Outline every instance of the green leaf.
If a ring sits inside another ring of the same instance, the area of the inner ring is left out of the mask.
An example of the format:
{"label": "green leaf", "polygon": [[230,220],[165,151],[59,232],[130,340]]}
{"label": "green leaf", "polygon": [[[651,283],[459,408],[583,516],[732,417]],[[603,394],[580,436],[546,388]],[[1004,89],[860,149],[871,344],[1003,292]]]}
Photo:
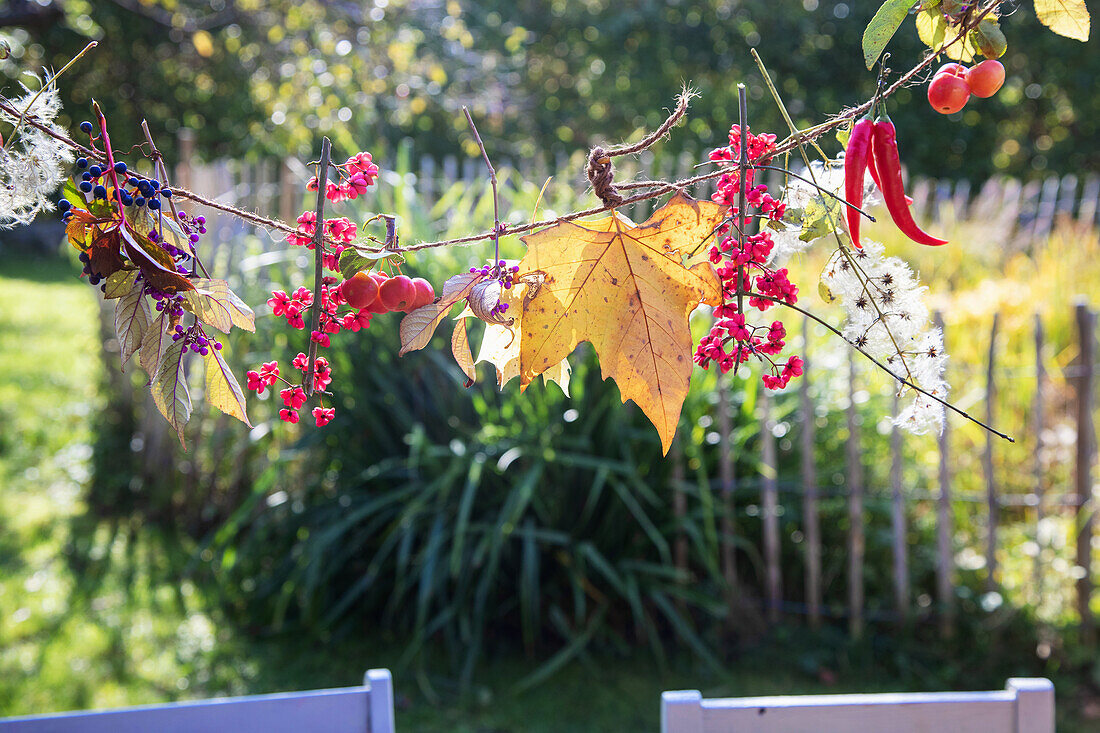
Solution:
{"label": "green leaf", "polygon": [[349,280],[358,273],[371,267],[374,261],[359,254],[357,250],[349,247],[340,254],[338,262],[340,271],[345,280]]}
{"label": "green leaf", "polygon": [[909,10],[914,6],[916,0],[885,0],[867,26],[863,35],[862,44],[865,62],[867,69],[871,70],[888,43],[908,14]]}
{"label": "green leaf", "polygon": [[234,307],[230,301],[228,284],[225,280],[205,279],[196,278],[192,282],[194,290],[184,292],[185,306],[202,322],[215,328],[224,333],[228,333],[233,325],[233,313]]}
{"label": "green leaf", "polygon": [[119,298],[131,291],[138,273],[138,270],[118,270],[107,277],[105,282],[104,299],[110,299]]}
{"label": "green leaf", "polygon": [[1090,33],[1090,16],[1086,6],[1085,0],[1034,0],[1036,14],[1041,23],[1059,35],[1084,42],[1088,41]]}
{"label": "green leaf", "polygon": [[150,387],[151,394],[155,405],[168,422],[176,431],[182,445],[186,449],[182,430],[190,417],[192,406],[187,385],[183,358],[187,352],[182,339],[169,345],[162,356],[160,365]]}
{"label": "green leaf", "polygon": [[222,356],[219,350],[210,348],[204,358],[205,366],[205,395],[208,402],[224,413],[240,420],[251,427],[246,414],[246,405],[243,391],[231,369]]}
{"label": "green leaf", "polygon": [[809,201],[802,215],[802,232],[799,237],[800,240],[808,242],[827,235],[836,230],[841,219],[842,209],[842,203],[838,200],[830,197],[826,200],[819,195]]}
{"label": "green leaf", "polygon": [[168,328],[170,324],[170,320],[165,312],[161,312],[149,325],[142,340],[139,353],[139,363],[142,369],[149,375],[150,379],[154,378],[160,365],[162,356],[168,344],[173,343],[168,333]]}
{"label": "green leaf", "polygon": [[66,180],[63,191],[64,198],[70,202],[74,206],[83,209],[88,209],[88,202],[83,193],[79,189],[74,179],[71,178]]}
{"label": "green leaf", "polygon": [[139,349],[150,322],[150,315],[148,303],[143,291],[143,286],[131,280],[131,287],[129,291],[119,297],[116,304],[114,324],[120,351],[121,366],[124,367],[129,358]]}

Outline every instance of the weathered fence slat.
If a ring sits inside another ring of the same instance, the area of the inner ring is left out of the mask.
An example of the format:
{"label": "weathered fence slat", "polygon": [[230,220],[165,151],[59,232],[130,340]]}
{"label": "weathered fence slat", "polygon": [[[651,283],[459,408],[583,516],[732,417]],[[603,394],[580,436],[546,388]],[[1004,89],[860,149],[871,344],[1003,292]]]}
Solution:
{"label": "weathered fence slat", "polygon": [[[983,456],[983,471],[985,475],[987,494],[987,511],[986,564],[987,575],[985,584],[988,591],[993,591],[998,587],[996,554],[999,517],[999,509],[995,471],[993,460],[993,442],[995,438],[991,431],[986,431],[986,441]],[[997,396],[995,379],[996,357],[996,346],[999,324],[999,314],[995,312],[991,328],[987,367],[986,412],[986,423],[993,426],[995,411],[994,406]]]}
{"label": "weathered fence slat", "polygon": [[[937,508],[937,551],[936,574],[937,601],[939,612],[939,629],[942,637],[949,638],[954,635],[954,603],[953,572],[954,560],[952,548],[953,526],[953,515],[951,501],[951,476],[949,452],[949,423],[946,419],[938,441],[939,455],[939,481],[940,487]],[[940,330],[945,331],[941,312],[937,311],[934,315],[934,323]],[[946,344],[946,333],[943,342]]]}
{"label": "weathered fence slat", "polygon": [[820,626],[822,597],[821,582],[821,546],[818,511],[818,496],[816,467],[814,451],[815,443],[815,411],[810,395],[810,360],[808,351],[809,319],[805,318],[802,325],[803,347],[803,374],[800,385],[801,447],[801,464],[800,469],[803,491],[803,516],[806,572],[805,581],[805,593],[810,626],[815,629]]}
{"label": "weathered fence slat", "polygon": [[1077,442],[1075,476],[1077,542],[1076,547],[1076,560],[1079,576],[1076,583],[1078,611],[1080,616],[1082,642],[1090,646],[1095,643],[1095,622],[1090,607],[1093,588],[1091,559],[1094,516],[1094,504],[1092,492],[1092,464],[1096,439],[1092,411],[1095,394],[1095,337],[1096,317],[1085,301],[1079,301],[1074,307],[1080,347],[1075,380],[1077,408]]}
{"label": "weathered fence slat", "polygon": [[857,410],[855,403],[856,366],[854,349],[849,349],[849,401],[847,409],[847,425],[849,433],[846,446],[849,533],[848,544],[848,585],[849,631],[854,638],[861,638],[863,629],[864,584],[863,586],[865,542],[863,518],[863,473]]}
{"label": "weathered fence slat", "polygon": [[1077,220],[1079,228],[1086,231],[1091,229],[1095,223],[1098,207],[1100,203],[1100,176],[1094,175],[1089,176],[1085,181],[1083,188],[1081,202],[1079,207]]}
{"label": "weathered fence slat", "polygon": [[761,388],[759,395],[759,402],[761,413],[761,462],[762,466],[761,501],[761,515],[763,522],[763,534],[765,561],[766,612],[769,623],[777,623],[782,602],[781,565],[779,533],[779,515],[777,480],[777,461],[771,400],[766,388]]}
{"label": "weathered fence slat", "polygon": [[1043,346],[1044,336],[1041,315],[1037,312],[1034,317],[1034,330],[1036,385],[1032,408],[1033,429],[1036,441],[1033,466],[1036,527],[1035,537],[1036,551],[1032,584],[1034,605],[1038,607],[1042,603],[1044,582],[1043,569],[1043,556],[1042,526],[1044,515],[1045,490],[1043,476],[1043,458],[1045,414],[1044,394],[1046,390],[1046,374],[1043,359]]}
{"label": "weathered fence slat", "polygon": [[[907,528],[902,480],[902,444],[900,427],[895,424],[891,432],[891,468],[890,473],[892,497],[891,513],[892,523],[893,559],[895,606],[900,621],[904,623],[909,613],[909,582],[907,544]],[[896,387],[893,399],[893,416],[897,417],[899,410],[899,397]]]}
{"label": "weathered fence slat", "polygon": [[734,540],[736,529],[734,521],[736,480],[733,447],[731,443],[731,427],[729,378],[719,373],[717,389],[717,420],[720,439],[719,462],[719,472],[722,500],[721,529],[721,560],[723,577],[731,595],[736,594],[737,576]]}

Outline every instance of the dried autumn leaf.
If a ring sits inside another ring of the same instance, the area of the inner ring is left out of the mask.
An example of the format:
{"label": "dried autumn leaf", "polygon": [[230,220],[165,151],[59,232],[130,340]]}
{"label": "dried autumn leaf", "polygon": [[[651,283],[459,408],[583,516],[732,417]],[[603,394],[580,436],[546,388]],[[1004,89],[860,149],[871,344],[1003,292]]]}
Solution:
{"label": "dried autumn leaf", "polygon": [[143,291],[143,285],[130,280],[131,289],[119,297],[116,303],[114,323],[119,346],[121,363],[120,367],[124,367],[128,360],[140,347],[151,319],[149,307]]}
{"label": "dried autumn leaf", "polygon": [[176,271],[174,263],[164,250],[143,235],[131,231],[124,227],[119,227],[115,230],[124,242],[123,251],[140,269],[147,283],[163,292],[172,294],[195,289],[190,281]]}
{"label": "dried autumn leaf", "polygon": [[450,277],[445,283],[441,296],[436,302],[423,306],[412,311],[402,319],[399,328],[401,346],[398,356],[402,356],[411,351],[422,349],[429,343],[435,330],[454,305],[468,296],[474,285],[484,277],[479,273],[464,273]]}
{"label": "dried autumn leaf", "polygon": [[[486,328],[477,359],[477,363],[484,362],[492,363],[496,368],[497,373],[498,389],[503,389],[508,382],[520,374],[519,364],[522,335],[521,320],[515,319],[510,325],[489,323]],[[569,395],[568,385],[571,372],[567,359],[563,359],[558,365],[542,373],[544,381],[557,383],[566,395]],[[519,312],[527,290],[527,283],[517,281],[512,288],[503,291],[501,301],[509,305],[508,312]]]}
{"label": "dried autumn leaf", "polygon": [[452,335],[451,343],[452,353],[467,379],[464,386],[468,388],[473,385],[476,379],[476,372],[469,344],[465,318],[460,317],[456,322]]}
{"label": "dried autumn leaf", "polygon": [[162,356],[160,365],[150,387],[151,394],[155,405],[176,432],[182,444],[186,449],[182,429],[189,419],[192,407],[187,383],[183,359],[187,352],[184,341],[180,340],[169,345]]}
{"label": "dried autumn leaf", "polygon": [[224,413],[240,420],[251,427],[246,414],[246,405],[243,391],[231,369],[222,356],[220,351],[210,348],[204,357],[205,367],[205,395],[208,402]]}
{"label": "dried autumn leaf", "polygon": [[162,311],[152,322],[146,330],[139,351],[139,363],[142,369],[149,375],[151,379],[155,377],[165,350],[169,344],[173,342],[170,335],[171,325],[169,315]]}
{"label": "dried autumn leaf", "polygon": [[619,215],[580,224],[562,222],[523,238],[530,250],[520,264],[520,277],[542,275],[542,285],[522,304],[520,356],[521,389],[570,354],[580,341],[591,341],[599,357],[603,376],[617,381],[623,401],[633,399],[656,427],[666,454],[671,444],[690,380],[692,339],[687,318],[702,301],[716,306],[721,300],[721,284],[712,266],[704,261],[687,268],[682,258],[709,237],[724,219],[724,207],[678,194],[640,226]]}
{"label": "dried autumn leaf", "polygon": [[196,289],[183,292],[185,307],[191,312],[203,323],[213,327],[224,333],[228,333],[233,324],[228,284],[225,280],[205,279],[197,278],[191,281]]}

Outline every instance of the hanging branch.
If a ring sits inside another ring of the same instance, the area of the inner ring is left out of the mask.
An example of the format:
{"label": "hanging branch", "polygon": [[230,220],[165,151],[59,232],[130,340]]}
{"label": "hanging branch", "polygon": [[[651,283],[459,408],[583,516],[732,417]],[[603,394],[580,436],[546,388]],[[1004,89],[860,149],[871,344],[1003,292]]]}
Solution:
{"label": "hanging branch", "polygon": [[[739,141],[740,145],[738,169],[739,176],[737,221],[735,227],[737,234],[738,258],[739,264],[744,254],[746,221],[744,215],[746,200],[746,174],[748,170],[747,147],[748,134],[747,119],[747,101],[746,86],[740,82],[737,86],[738,97]],[[743,301],[744,291],[743,281],[745,276],[745,266],[742,262],[738,267],[736,292],[738,313],[744,315]],[[739,341],[737,345],[737,357],[734,361],[734,377],[736,378],[743,351]]]}
{"label": "hanging branch", "polygon": [[315,253],[315,282],[311,315],[310,339],[308,345],[308,372],[304,383],[307,396],[311,396],[314,391],[318,342],[313,338],[313,334],[319,330],[321,312],[323,307],[321,293],[323,273],[323,249],[322,245],[324,226],[324,207],[331,152],[331,142],[326,135],[322,140],[318,177],[318,188],[316,210],[316,226],[312,242]]}

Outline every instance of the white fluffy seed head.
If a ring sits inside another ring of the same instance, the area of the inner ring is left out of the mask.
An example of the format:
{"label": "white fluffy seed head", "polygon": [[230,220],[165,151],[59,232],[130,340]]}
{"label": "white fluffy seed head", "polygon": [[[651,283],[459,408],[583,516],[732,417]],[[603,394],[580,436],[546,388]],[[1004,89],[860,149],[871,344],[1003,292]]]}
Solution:
{"label": "white fluffy seed head", "polygon": [[[50,198],[63,184],[74,156],[70,148],[40,129],[28,125],[24,122],[20,128],[13,131],[5,149],[0,154],[0,230],[31,222],[40,212],[52,210],[54,205]],[[61,109],[61,103],[56,87],[47,75],[44,89],[40,94],[23,86],[23,95],[13,99],[3,98],[8,105],[30,119],[58,134],[65,135],[65,130],[53,122]],[[19,122],[19,116],[0,110],[0,120],[14,126]]]}

